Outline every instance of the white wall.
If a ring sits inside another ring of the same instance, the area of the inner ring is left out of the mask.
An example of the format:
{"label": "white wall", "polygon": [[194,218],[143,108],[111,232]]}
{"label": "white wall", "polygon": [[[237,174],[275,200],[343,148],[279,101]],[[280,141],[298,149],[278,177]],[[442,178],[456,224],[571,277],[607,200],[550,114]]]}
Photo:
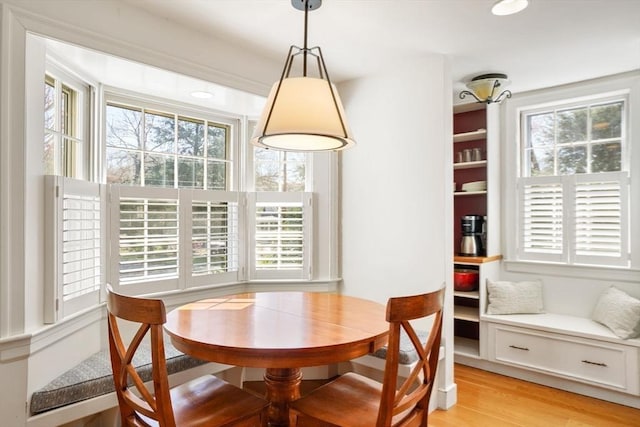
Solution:
{"label": "white wall", "polygon": [[[452,201],[451,134],[452,130],[451,85],[448,61],[441,55],[394,64],[394,68],[376,75],[348,82],[339,87],[346,106],[347,117],[357,143],[356,147],[342,152],[342,192],[341,207],[342,229],[342,293],[363,296],[384,304],[389,297],[427,292],[441,287],[452,276]],[[450,387],[452,381],[452,340],[451,307],[452,295],[448,295],[444,340],[447,344],[445,367]]]}

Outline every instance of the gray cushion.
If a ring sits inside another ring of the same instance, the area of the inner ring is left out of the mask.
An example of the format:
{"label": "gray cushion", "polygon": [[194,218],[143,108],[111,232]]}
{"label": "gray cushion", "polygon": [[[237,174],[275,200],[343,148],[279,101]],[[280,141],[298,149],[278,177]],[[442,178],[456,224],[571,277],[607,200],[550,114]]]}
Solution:
{"label": "gray cushion", "polygon": [[[30,407],[31,415],[33,415],[115,391],[110,360],[109,350],[105,349],[93,355],[52,381],[44,387],[32,394]],[[207,362],[189,357],[173,347],[167,338],[165,340],[165,352],[167,363],[167,370],[169,375],[203,364]],[[151,380],[151,352],[149,344],[142,344],[139,348],[134,357],[133,363],[144,382]]]}
{"label": "gray cushion", "polygon": [[[399,364],[411,364],[418,360],[418,355],[412,343],[403,328],[401,330],[401,336],[399,350]],[[371,354],[375,357],[386,359],[387,351],[387,346],[385,346]],[[416,330],[416,333],[421,342],[424,343],[428,337],[428,331]]]}

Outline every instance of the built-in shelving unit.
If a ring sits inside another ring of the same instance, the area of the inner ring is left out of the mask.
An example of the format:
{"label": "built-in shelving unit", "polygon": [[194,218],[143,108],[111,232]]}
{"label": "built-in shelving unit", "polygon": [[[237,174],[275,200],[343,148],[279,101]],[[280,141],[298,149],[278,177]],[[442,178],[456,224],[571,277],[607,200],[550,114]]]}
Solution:
{"label": "built-in shelving unit", "polygon": [[484,338],[482,328],[480,328],[481,316],[486,310],[486,280],[497,275],[501,256],[483,257],[469,257],[455,256],[454,261],[454,268],[476,269],[479,274],[478,289],[473,291],[454,291],[454,350],[456,355],[463,355],[467,358],[479,359],[483,356],[482,342]]}
{"label": "built-in shelving unit", "polygon": [[[497,173],[499,159],[497,135],[497,119],[493,118],[496,112],[493,107],[483,104],[470,104],[454,108],[453,159],[459,159],[457,154],[465,150],[480,150],[483,158],[473,161],[453,163],[454,180],[456,187],[454,191],[454,251],[458,251],[461,235],[460,219],[464,215],[480,215],[486,217],[486,252],[474,257],[454,255],[454,268],[460,268],[477,270],[479,277],[478,289],[467,292],[454,290],[454,349],[456,361],[460,363],[486,358],[486,340],[483,335],[486,328],[481,328],[481,318],[486,309],[486,279],[498,277],[501,257],[499,247],[499,177]],[[463,184],[473,181],[487,181],[487,189],[482,191],[460,191]]]}

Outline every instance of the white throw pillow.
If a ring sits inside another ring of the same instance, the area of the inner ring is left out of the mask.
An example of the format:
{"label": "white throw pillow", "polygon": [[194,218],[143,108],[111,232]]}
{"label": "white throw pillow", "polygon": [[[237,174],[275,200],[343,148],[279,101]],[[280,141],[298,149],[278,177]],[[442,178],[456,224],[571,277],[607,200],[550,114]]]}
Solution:
{"label": "white throw pillow", "polygon": [[611,329],[614,334],[623,339],[633,338],[640,335],[640,300],[633,297],[611,285],[607,290],[602,293],[597,302],[592,317],[593,320],[602,324]]}
{"label": "white throw pillow", "polygon": [[492,281],[487,279],[488,301],[487,314],[520,314],[543,313],[542,285],[541,281],[524,281],[520,282],[500,281]]}

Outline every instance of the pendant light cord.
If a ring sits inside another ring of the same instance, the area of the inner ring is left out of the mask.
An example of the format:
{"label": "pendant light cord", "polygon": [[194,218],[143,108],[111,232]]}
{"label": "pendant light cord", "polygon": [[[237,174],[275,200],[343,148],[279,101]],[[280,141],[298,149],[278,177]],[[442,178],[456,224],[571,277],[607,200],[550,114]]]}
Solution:
{"label": "pendant light cord", "polygon": [[308,19],[309,4],[308,0],[303,0],[305,8],[304,15],[304,34],[303,57],[303,76],[306,77],[307,75],[307,53],[308,49],[307,45],[308,31],[307,33]]}

